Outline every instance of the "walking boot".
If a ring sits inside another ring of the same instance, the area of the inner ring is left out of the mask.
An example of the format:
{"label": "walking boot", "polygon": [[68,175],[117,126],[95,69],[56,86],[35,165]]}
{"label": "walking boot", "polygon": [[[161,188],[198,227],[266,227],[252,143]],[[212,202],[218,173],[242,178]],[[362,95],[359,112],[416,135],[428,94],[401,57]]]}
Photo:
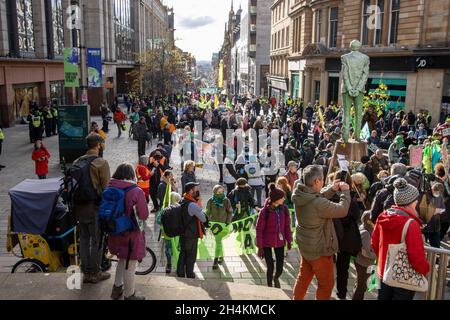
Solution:
{"label": "walking boot", "polygon": [[111,276],[111,274],[107,272],[103,272],[101,271],[97,273],[92,275],[91,282],[95,284],[100,282],[103,281],[108,280]]}
{"label": "walking boot", "polygon": [[111,297],[114,300],[119,300],[122,296],[124,292],[123,285],[118,287],[114,285],[112,290]]}
{"label": "walking boot", "polygon": [[279,278],[274,278],[274,284],[275,288],[281,288],[281,287],[280,283]]}
{"label": "walking boot", "polygon": [[219,269],[218,262],[218,258],[215,258],[213,264],[212,268],[213,270],[217,270]]}
{"label": "walking boot", "polygon": [[165,269],[166,274],[170,274],[171,272],[172,267],[171,264],[168,263],[166,266],[166,271]]}
{"label": "walking boot", "polygon": [[271,276],[267,276],[267,283],[268,287],[273,287],[273,277]]}

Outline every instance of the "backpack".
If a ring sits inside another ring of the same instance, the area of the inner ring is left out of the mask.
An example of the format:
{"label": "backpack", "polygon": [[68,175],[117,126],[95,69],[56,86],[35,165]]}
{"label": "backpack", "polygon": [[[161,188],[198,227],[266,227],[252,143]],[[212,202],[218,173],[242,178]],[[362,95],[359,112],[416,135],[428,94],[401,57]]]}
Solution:
{"label": "backpack", "polygon": [[190,203],[191,202],[182,200],[179,204],[163,209],[160,214],[161,224],[166,235],[171,238],[183,235],[185,231],[188,224],[187,217],[186,212],[187,214],[187,209]]}
{"label": "backpack", "polygon": [[70,192],[72,196],[69,198],[76,203],[82,203],[97,202],[100,198],[96,189],[94,188],[91,177],[90,170],[92,162],[98,158],[97,156],[87,157],[81,158],[70,168],[68,170],[65,177],[65,180],[71,188]]}
{"label": "backpack", "polygon": [[100,228],[105,232],[115,235],[118,235],[135,230],[134,224],[131,218],[125,213],[125,204],[126,194],[137,187],[136,184],[125,189],[121,189],[113,187],[109,187],[104,191],[101,204],[98,212]]}

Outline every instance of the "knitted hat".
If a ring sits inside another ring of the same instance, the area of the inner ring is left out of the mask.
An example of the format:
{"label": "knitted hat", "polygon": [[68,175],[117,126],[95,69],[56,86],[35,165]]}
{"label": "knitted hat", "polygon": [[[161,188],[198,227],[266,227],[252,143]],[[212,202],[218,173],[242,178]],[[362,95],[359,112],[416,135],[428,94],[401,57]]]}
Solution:
{"label": "knitted hat", "polygon": [[269,199],[271,203],[275,202],[283,198],[285,198],[285,192],[282,190],[276,187],[276,185],[272,183],[269,187]]}
{"label": "knitted hat", "polygon": [[395,190],[394,191],[394,200],[397,206],[406,206],[412,203],[416,200],[418,199],[419,195],[417,188],[416,188],[410,184],[404,179],[402,178],[397,178],[393,185],[394,185]]}

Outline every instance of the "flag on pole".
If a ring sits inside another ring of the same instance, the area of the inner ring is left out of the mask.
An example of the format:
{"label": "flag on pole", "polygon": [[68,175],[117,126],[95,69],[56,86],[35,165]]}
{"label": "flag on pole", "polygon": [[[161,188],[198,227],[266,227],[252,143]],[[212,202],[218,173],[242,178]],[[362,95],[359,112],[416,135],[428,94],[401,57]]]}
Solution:
{"label": "flag on pole", "polygon": [[325,123],[322,111],[320,107],[318,109],[318,113],[321,124],[324,131],[324,132],[328,132],[327,131],[325,127]]}
{"label": "flag on pole", "polygon": [[219,105],[219,97],[217,93],[214,95],[215,102],[214,100],[214,108],[217,108]]}

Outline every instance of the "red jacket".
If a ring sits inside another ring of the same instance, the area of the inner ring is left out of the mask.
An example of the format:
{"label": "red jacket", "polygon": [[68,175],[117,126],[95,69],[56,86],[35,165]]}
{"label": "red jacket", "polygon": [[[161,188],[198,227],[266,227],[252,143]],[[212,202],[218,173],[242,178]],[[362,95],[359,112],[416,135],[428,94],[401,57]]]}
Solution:
{"label": "red jacket", "polygon": [[124,122],[126,119],[126,118],[125,114],[121,111],[116,111],[114,114],[114,120],[118,123]]}
{"label": "red jacket", "polygon": [[426,259],[421,229],[422,224],[419,218],[414,214],[401,207],[393,206],[392,209],[384,211],[378,218],[375,228],[373,232],[371,241],[373,249],[378,258],[378,274],[381,279],[383,278],[387,252],[389,244],[399,244],[401,240],[402,231],[405,224],[409,219],[415,219],[409,226],[405,241],[407,248],[409,261],[412,267],[418,272],[425,275],[429,272],[430,267]]}
{"label": "red jacket", "polygon": [[[262,248],[266,247],[271,248],[276,248],[283,247],[287,244],[291,244],[292,241],[290,213],[288,207],[284,205],[280,208],[280,226],[279,226],[276,212],[269,205],[267,200],[264,208],[260,212],[257,223],[256,229],[257,247]],[[280,231],[283,236],[283,241],[279,238]],[[266,214],[268,215],[266,219]]]}
{"label": "red jacket", "polygon": [[[32,154],[32,158],[35,162],[35,169],[36,175],[40,176],[41,175],[47,175],[48,173],[48,159],[50,158],[50,154],[46,148],[42,146],[42,148],[37,150],[33,150]],[[44,158],[44,160],[39,160],[39,158]]]}

